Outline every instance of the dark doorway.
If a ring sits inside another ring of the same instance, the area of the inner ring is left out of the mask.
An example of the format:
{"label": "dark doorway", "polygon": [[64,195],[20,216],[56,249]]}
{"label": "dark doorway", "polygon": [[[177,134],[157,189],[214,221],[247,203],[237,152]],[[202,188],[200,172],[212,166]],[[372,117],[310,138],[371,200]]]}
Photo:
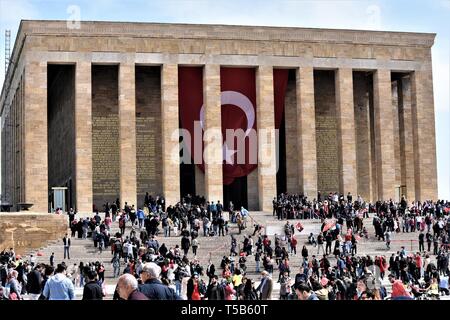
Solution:
{"label": "dark doorway", "polygon": [[285,125],[285,114],[283,110],[283,115],[280,127],[279,134],[279,140],[277,146],[278,149],[277,170],[276,180],[277,184],[277,195],[287,192],[286,177],[286,148]]}
{"label": "dark doorway", "polygon": [[[48,64],[47,77],[48,87],[47,91],[48,151],[48,192],[50,193],[52,187],[68,187],[68,182],[75,174],[75,65],[53,64]],[[66,205],[73,205],[72,201],[76,201],[76,197],[74,188],[66,189]]]}
{"label": "dark doorway", "polygon": [[[190,193],[191,197],[196,195],[195,182],[195,168],[196,164],[192,163],[180,163],[180,199],[181,199]],[[180,151],[180,159],[183,159],[183,152],[187,152],[184,147]],[[179,128],[182,128],[181,117],[179,119]],[[183,139],[180,135],[180,144],[182,143]]]}
{"label": "dark doorway", "polygon": [[229,202],[232,201],[235,209],[240,209],[241,206],[248,208],[247,180],[247,176],[237,178],[229,185],[224,185],[223,187],[224,201],[224,205],[227,210],[229,207]]}
{"label": "dark doorway", "polygon": [[181,199],[188,194],[192,196],[196,195],[195,184],[195,164],[186,164],[182,163],[181,165],[180,163],[180,193]]}

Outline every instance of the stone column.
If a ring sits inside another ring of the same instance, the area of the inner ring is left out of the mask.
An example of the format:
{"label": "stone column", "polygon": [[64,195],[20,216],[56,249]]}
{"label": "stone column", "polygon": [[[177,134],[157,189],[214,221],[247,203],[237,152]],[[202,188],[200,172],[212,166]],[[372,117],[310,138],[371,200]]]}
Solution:
{"label": "stone column", "polygon": [[165,199],[166,205],[173,205],[180,201],[180,170],[179,147],[179,117],[178,94],[178,64],[163,64],[161,71],[161,121],[162,133],[161,137],[162,145],[162,188]]}
{"label": "stone column", "polygon": [[395,197],[395,160],[393,138],[393,120],[392,103],[391,80],[391,71],[386,69],[378,69],[374,75],[374,101],[375,153],[375,158],[378,186],[378,198],[381,200],[388,200]]}
{"label": "stone column", "polygon": [[433,90],[431,62],[423,66],[423,70],[416,70],[412,75],[411,80],[412,102],[412,111],[414,148],[415,182],[416,200],[422,201],[429,200],[436,200],[438,195],[437,188],[437,174],[435,126]]}
{"label": "stone column", "polygon": [[221,120],[221,95],[220,72],[220,65],[214,64],[205,64],[203,72],[203,101],[205,113],[204,120],[204,151],[205,173],[205,197],[207,201],[214,201],[216,204],[218,200],[223,204],[223,183],[222,164],[223,162]]}
{"label": "stone column", "polygon": [[400,133],[402,138],[402,171],[402,182],[406,187],[406,198],[410,201],[415,201],[415,180],[414,157],[413,125],[412,120],[411,95],[411,80],[409,75],[401,79],[401,90],[399,93],[401,97],[401,104],[402,108]]}
{"label": "stone column", "polygon": [[351,68],[341,68],[336,71],[335,83],[336,85],[336,103],[338,122],[338,143],[339,147],[338,151],[339,155],[339,184],[340,192],[344,194],[350,192],[353,196],[357,197],[357,187],[356,156],[355,123],[354,114],[353,91],[353,73]]}
{"label": "stone column", "polygon": [[119,95],[119,132],[120,154],[120,201],[122,206],[127,202],[130,206],[134,204],[136,208],[141,204],[137,204],[137,188],[136,165],[136,137],[135,94],[135,68],[134,61],[121,62],[119,68],[119,83],[118,87]]}
{"label": "stone column", "polygon": [[81,213],[90,213],[93,209],[93,194],[92,141],[92,92],[91,65],[91,61],[78,61],[76,65],[75,86],[75,170],[76,206],[76,210]]}
{"label": "stone column", "polygon": [[[400,126],[400,103],[401,97],[399,97],[399,91],[400,87],[399,80],[395,80],[391,82],[392,111],[393,121],[393,137],[394,153],[394,157],[395,183],[394,181],[395,187],[400,187],[402,184],[402,176],[401,153],[401,149]],[[397,198],[398,195],[396,191],[395,197],[396,195],[395,201],[400,201],[400,198]]]}
{"label": "stone column", "polygon": [[258,182],[259,204],[259,210],[270,212],[272,211],[272,201],[276,194],[276,180],[277,164],[275,124],[274,115],[274,99],[273,76],[273,66],[260,66],[257,70],[256,83],[256,95],[257,99],[256,114],[258,137]]}
{"label": "stone column", "polygon": [[299,188],[300,192],[308,196],[311,200],[317,197],[317,166],[316,143],[315,109],[314,94],[314,75],[312,67],[303,67],[296,70],[296,78],[297,84],[296,88],[297,100],[297,123],[298,137],[297,146],[298,154]]}
{"label": "stone column", "polygon": [[48,151],[47,128],[47,61],[27,61],[25,67],[25,94],[24,127],[24,148],[25,158],[24,169],[25,197],[24,201],[28,203],[33,203],[32,211],[37,212],[48,212]]}

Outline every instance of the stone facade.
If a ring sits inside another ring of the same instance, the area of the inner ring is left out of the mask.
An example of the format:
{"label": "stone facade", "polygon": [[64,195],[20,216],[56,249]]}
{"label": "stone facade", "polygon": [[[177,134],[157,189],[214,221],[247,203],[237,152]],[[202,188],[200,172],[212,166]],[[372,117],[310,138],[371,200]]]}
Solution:
{"label": "stone facade", "polygon": [[0,248],[7,250],[12,247],[16,254],[24,255],[33,250],[47,245],[47,241],[62,239],[68,231],[68,220],[67,215],[18,213],[2,213],[0,217]]}
{"label": "stone facade", "polygon": [[145,197],[145,193],[156,195],[162,194],[162,178],[160,169],[162,164],[161,143],[161,74],[160,67],[154,66],[138,66],[136,69],[136,159],[137,181],[137,206],[143,205]]}
{"label": "stone facade", "polygon": [[272,210],[272,201],[276,194],[277,189],[276,180],[277,165],[276,164],[276,138],[274,112],[274,96],[273,71],[273,67],[260,66],[257,71],[256,76],[256,103],[257,105],[256,116],[258,135],[258,185],[259,207],[260,211],[268,211]]}
{"label": "stone facade", "polygon": [[120,155],[120,194],[121,204],[137,205],[136,158],[136,125],[135,88],[135,69],[134,60],[122,62],[119,66],[119,133]]}
{"label": "stone facade", "polygon": [[79,212],[89,212],[92,210],[93,198],[92,144],[92,69],[90,61],[78,61],[75,67],[76,71],[75,80],[75,164],[75,191],[76,207]]}
{"label": "stone facade", "polygon": [[297,69],[296,83],[297,105],[297,148],[298,152],[299,192],[311,198],[315,198],[317,192],[318,180],[316,136],[316,120],[314,92],[314,73],[312,67],[306,67]]}
{"label": "stone facade", "polygon": [[324,195],[332,192],[336,192],[340,190],[339,159],[338,123],[336,103],[335,82],[335,76],[333,71],[314,71],[314,94],[316,135],[317,155],[317,189]]}
{"label": "stone facade", "polygon": [[393,121],[391,81],[391,74],[389,70],[377,70],[374,75],[374,102],[375,142],[375,156],[378,186],[378,199],[394,199],[395,181],[395,157],[393,139]]}
{"label": "stone facade", "polygon": [[[180,197],[180,165],[172,154],[178,147],[178,138],[174,136],[179,126],[178,105],[178,65],[205,66],[205,102],[213,111],[219,107],[218,71],[221,66],[244,66],[256,68],[258,89],[257,128],[273,128],[273,68],[290,68],[296,77],[288,82],[285,107],[286,149],[286,185],[288,192],[304,193],[314,199],[319,189],[323,194],[334,191],[357,193],[370,200],[395,198],[397,185],[405,185],[408,200],[436,199],[437,195],[437,181],[431,55],[435,34],[292,28],[137,23],[81,22],[81,29],[67,29],[65,21],[22,21],[12,58],[16,63],[8,71],[0,100],[2,120],[2,200],[14,203],[31,202],[35,211],[47,211],[49,181],[58,176],[73,179],[73,201],[79,211],[90,211],[94,203],[100,210],[103,203],[119,197],[122,203],[126,201],[139,206],[146,191],[164,195],[168,204],[177,202]],[[57,130],[48,119],[47,74],[53,64],[73,65],[75,69],[74,95],[67,106],[69,112],[63,120],[74,124],[63,137],[67,137],[67,157],[71,158],[65,173],[55,173],[52,161],[63,155],[49,156],[61,137],[49,137],[47,132]],[[271,201],[276,192],[276,174],[262,175],[262,166],[256,175],[258,188],[248,187],[248,200],[255,209],[254,193],[258,193],[257,209],[271,210]],[[196,187],[207,196],[222,200],[221,165],[212,165],[206,171],[207,175],[196,174]],[[211,112],[206,121],[213,127],[221,121]],[[276,142],[266,145],[268,151],[274,148]],[[397,86],[392,96],[392,82]]]}
{"label": "stone facade", "polygon": [[205,133],[204,140],[205,172],[204,176],[205,180],[205,197],[207,201],[214,201],[216,204],[218,200],[223,204],[222,161],[223,156],[222,149],[221,110],[221,100],[220,65],[207,64],[203,70],[203,102],[205,113],[204,119]]}
{"label": "stone facade", "polygon": [[118,196],[120,191],[119,142],[118,90],[118,70],[117,66],[94,66],[92,69],[92,148],[93,202],[100,211],[104,203],[108,201],[113,202]]}
{"label": "stone facade", "polygon": [[[47,212],[48,208],[48,140],[47,135],[48,131],[47,112],[47,62],[39,62],[29,61],[25,67],[25,104],[23,121],[24,129],[24,146],[23,150],[25,159],[23,173],[25,182],[24,187],[25,201],[33,204],[32,209],[37,212]],[[13,190],[16,184],[12,184]]]}
{"label": "stone facade", "polygon": [[173,204],[180,200],[180,170],[179,159],[173,156],[176,154],[173,150],[179,150],[179,135],[177,132],[179,128],[178,88],[178,66],[175,64],[166,64],[162,66],[161,85],[161,102],[162,150],[162,188],[166,203]]}

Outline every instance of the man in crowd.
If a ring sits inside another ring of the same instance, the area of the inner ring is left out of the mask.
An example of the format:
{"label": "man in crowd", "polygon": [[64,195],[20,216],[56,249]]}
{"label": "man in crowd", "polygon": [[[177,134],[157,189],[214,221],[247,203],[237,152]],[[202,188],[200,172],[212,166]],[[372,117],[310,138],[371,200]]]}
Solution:
{"label": "man in crowd", "polygon": [[63,264],[58,264],[55,271],[55,275],[50,278],[46,283],[43,291],[43,295],[49,300],[73,300],[75,296],[74,293],[74,286],[72,282],[66,275],[66,266]]}

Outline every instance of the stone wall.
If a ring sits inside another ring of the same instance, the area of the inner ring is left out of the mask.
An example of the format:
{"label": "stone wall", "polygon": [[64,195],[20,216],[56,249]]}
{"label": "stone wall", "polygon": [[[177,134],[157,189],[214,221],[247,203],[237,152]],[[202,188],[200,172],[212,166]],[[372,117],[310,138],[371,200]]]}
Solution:
{"label": "stone wall", "polygon": [[[49,188],[54,187],[69,186],[69,180],[75,180],[75,152],[74,110],[75,100],[74,96],[75,90],[75,77],[73,65],[50,65],[48,68],[48,149],[48,180]],[[69,192],[67,202],[70,207],[74,205],[71,199],[75,200],[75,191],[73,187]]]}
{"label": "stone wall", "polygon": [[316,125],[317,164],[317,184],[317,190],[325,195],[331,192],[339,192],[339,166],[338,155],[337,126],[338,125],[336,113],[335,84],[335,80],[334,71],[314,71],[314,90]]}
{"label": "stone wall", "polygon": [[162,194],[162,176],[161,127],[161,96],[160,67],[145,67],[141,66],[136,68],[136,137],[137,193],[137,207],[143,205],[146,191],[153,195],[157,195]]}
{"label": "stone wall", "polygon": [[119,175],[120,177],[119,158],[119,134],[118,127],[119,123],[118,112],[118,71],[117,66],[103,66],[97,65],[92,67],[92,142],[93,188],[93,202],[100,211],[106,201],[112,202],[119,198],[120,186]]}
{"label": "stone wall", "polygon": [[2,154],[1,159],[2,162],[1,167],[2,172],[1,176],[3,177],[1,195],[2,193],[2,202],[14,205],[10,211],[17,210],[16,204],[22,201],[24,196],[24,183],[22,173],[24,169],[23,156],[23,117],[24,101],[23,97],[24,89],[24,80],[22,76],[17,87],[11,104],[5,111],[2,121],[2,129],[1,150]]}
{"label": "stone wall", "polygon": [[13,247],[16,253],[22,255],[45,246],[50,241],[63,238],[68,229],[68,217],[65,215],[59,215],[43,213],[0,213],[0,250],[7,249]]}

